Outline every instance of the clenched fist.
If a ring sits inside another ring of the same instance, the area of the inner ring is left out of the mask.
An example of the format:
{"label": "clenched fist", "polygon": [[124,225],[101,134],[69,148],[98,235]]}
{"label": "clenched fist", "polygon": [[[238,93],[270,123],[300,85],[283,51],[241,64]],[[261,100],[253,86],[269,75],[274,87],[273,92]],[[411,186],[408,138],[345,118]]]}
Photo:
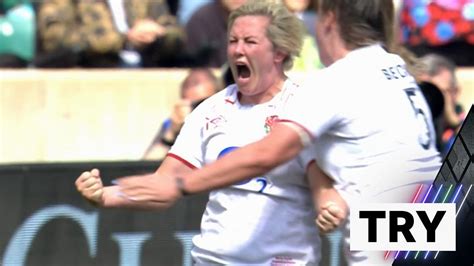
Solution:
{"label": "clenched fist", "polygon": [[331,201],[325,203],[319,211],[319,214],[315,221],[321,233],[329,233],[337,228],[343,223],[346,218],[348,214],[348,207],[344,204],[340,202],[338,203]]}
{"label": "clenched fist", "polygon": [[76,179],[75,184],[77,189],[81,194],[85,198],[93,203],[100,205],[103,205],[104,201],[103,197],[104,189],[102,181],[100,177],[100,173],[98,169],[91,169],[93,170],[84,172]]}

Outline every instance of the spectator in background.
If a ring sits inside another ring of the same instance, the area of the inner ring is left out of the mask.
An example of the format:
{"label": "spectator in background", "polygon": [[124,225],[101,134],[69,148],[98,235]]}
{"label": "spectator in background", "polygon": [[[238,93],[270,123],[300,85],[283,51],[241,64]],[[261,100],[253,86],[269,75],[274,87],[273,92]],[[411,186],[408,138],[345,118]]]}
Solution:
{"label": "spectator in background", "polygon": [[36,27],[34,10],[30,2],[26,0],[5,0],[0,2],[0,68],[20,68],[27,67],[33,58],[35,50],[35,29]]}
{"label": "spectator in background", "polygon": [[180,0],[179,3],[177,14],[178,20],[181,25],[186,25],[186,24],[189,19],[197,9],[198,9],[203,5],[209,3],[214,0]]}
{"label": "spectator in background", "polygon": [[304,37],[302,50],[299,56],[295,58],[294,64],[292,70],[301,71],[310,71],[319,69],[323,67],[318,54],[317,47],[314,37],[314,26],[316,17],[314,12],[307,11],[311,0],[283,0],[285,6],[299,18],[303,21],[304,25],[306,26],[307,32]]}
{"label": "spectator in background", "polygon": [[159,160],[164,158],[169,149],[174,143],[180,131],[186,116],[201,102],[218,91],[221,87],[221,86],[217,78],[209,68],[197,68],[195,69],[191,69],[181,85],[181,99],[175,104],[170,118],[164,121],[158,133],[151,144],[147,149],[144,156],[144,159],[151,160]]}
{"label": "spectator in background", "polygon": [[474,10],[472,0],[435,0],[431,1],[409,0],[403,0],[403,4],[401,8],[400,22],[403,44],[419,56],[422,56],[429,53],[436,53],[452,59],[459,66],[474,66]]}
{"label": "spectator in background", "polygon": [[184,31],[178,24],[176,18],[171,14],[166,0],[108,0],[116,26],[120,33],[126,37],[124,48],[121,52],[121,57],[126,66],[160,67],[179,67],[182,63],[184,44]]}
{"label": "spectator in background", "polygon": [[180,0],[166,0],[167,6],[168,4],[170,14],[173,16],[177,17],[177,13],[180,5],[182,1]]}
{"label": "spectator in background", "polygon": [[123,38],[115,27],[107,5],[104,1],[84,1],[62,0],[45,0],[38,4],[38,39],[37,56],[34,63],[38,67],[117,67],[119,64],[119,52],[123,44]]}
{"label": "spectator in background", "polygon": [[216,0],[203,6],[194,13],[186,24],[186,31],[187,41],[186,48],[189,54],[193,55],[196,60],[195,64],[203,66],[220,68],[227,60],[226,49],[227,51],[227,19],[231,11],[235,10],[243,4],[247,0]]}
{"label": "spectator in background", "polygon": [[442,114],[435,122],[435,125],[437,133],[437,144],[438,148],[443,155],[446,155],[459,129],[464,118],[464,113],[461,106],[458,101],[460,90],[456,76],[456,66],[453,61],[443,56],[436,54],[428,54],[420,58],[421,66],[420,72],[417,75],[418,80],[422,82],[428,82],[433,84],[441,91],[444,98],[444,106]]}
{"label": "spectator in background", "polygon": [[41,54],[37,61],[38,67],[117,67],[121,66],[130,67],[166,67],[179,65],[179,58],[184,42],[184,33],[170,14],[166,2],[162,0],[119,0],[97,1],[46,0],[39,5],[38,19],[39,29],[39,50]]}

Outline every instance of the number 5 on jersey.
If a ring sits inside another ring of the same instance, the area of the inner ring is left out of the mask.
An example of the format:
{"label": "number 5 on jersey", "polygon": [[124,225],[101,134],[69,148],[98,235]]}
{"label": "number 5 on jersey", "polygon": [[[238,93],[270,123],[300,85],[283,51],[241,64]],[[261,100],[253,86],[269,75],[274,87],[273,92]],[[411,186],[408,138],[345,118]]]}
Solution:
{"label": "number 5 on jersey", "polygon": [[409,88],[404,90],[412,107],[419,126],[419,135],[418,139],[420,144],[424,149],[429,149],[430,145],[432,139],[426,111],[423,110],[423,96],[419,95],[419,92],[414,88]]}

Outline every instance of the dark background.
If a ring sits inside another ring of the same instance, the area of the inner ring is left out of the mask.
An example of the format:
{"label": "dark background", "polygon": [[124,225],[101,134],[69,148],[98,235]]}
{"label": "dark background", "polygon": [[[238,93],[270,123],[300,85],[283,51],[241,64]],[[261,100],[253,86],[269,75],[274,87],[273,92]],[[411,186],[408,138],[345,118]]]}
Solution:
{"label": "dark background", "polygon": [[7,244],[12,241],[13,235],[18,228],[37,212],[47,207],[75,208],[86,213],[98,212],[96,255],[91,257],[84,230],[75,220],[65,217],[59,217],[51,220],[42,226],[36,234],[28,248],[26,239],[24,248],[29,250],[24,265],[120,265],[120,251],[118,242],[112,239],[112,235],[118,233],[148,233],[152,236],[142,244],[140,257],[140,265],[184,265],[183,258],[183,244],[174,236],[174,232],[188,232],[192,235],[198,232],[201,218],[207,199],[207,193],[182,199],[174,207],[162,212],[137,211],[118,209],[97,209],[84,200],[76,190],[74,184],[75,179],[84,171],[89,170],[94,167],[99,168],[106,184],[115,178],[126,175],[153,172],[160,162],[91,162],[89,163],[65,163],[6,165],[0,166],[0,252],[3,263]]}
{"label": "dark background", "polygon": [[[464,266],[470,266],[474,265],[474,188],[471,188],[474,183],[474,109],[472,106],[461,128],[451,149],[447,155],[445,160],[434,182],[434,189],[437,189],[442,183],[445,188],[451,185],[458,188],[462,183],[462,187],[456,202],[456,211],[460,210],[456,218],[456,251],[450,252],[440,252],[437,257],[425,260],[421,256],[416,259],[411,256],[407,259],[398,259],[393,264],[394,266],[417,265],[430,265],[443,266],[447,265]],[[466,198],[465,202],[461,205],[463,198]],[[430,252],[433,255],[437,252]],[[417,252],[412,252],[413,255]]]}

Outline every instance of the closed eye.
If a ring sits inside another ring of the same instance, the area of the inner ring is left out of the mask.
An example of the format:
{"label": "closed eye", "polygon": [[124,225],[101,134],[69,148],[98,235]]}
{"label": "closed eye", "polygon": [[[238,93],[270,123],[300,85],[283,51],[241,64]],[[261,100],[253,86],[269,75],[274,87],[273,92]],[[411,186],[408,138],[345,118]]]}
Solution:
{"label": "closed eye", "polygon": [[257,38],[254,36],[246,36],[248,37],[244,37],[244,41],[247,43],[251,43],[254,44],[258,43],[258,38]]}
{"label": "closed eye", "polygon": [[245,42],[251,44],[257,44],[258,43],[257,40],[253,39],[245,39]]}

